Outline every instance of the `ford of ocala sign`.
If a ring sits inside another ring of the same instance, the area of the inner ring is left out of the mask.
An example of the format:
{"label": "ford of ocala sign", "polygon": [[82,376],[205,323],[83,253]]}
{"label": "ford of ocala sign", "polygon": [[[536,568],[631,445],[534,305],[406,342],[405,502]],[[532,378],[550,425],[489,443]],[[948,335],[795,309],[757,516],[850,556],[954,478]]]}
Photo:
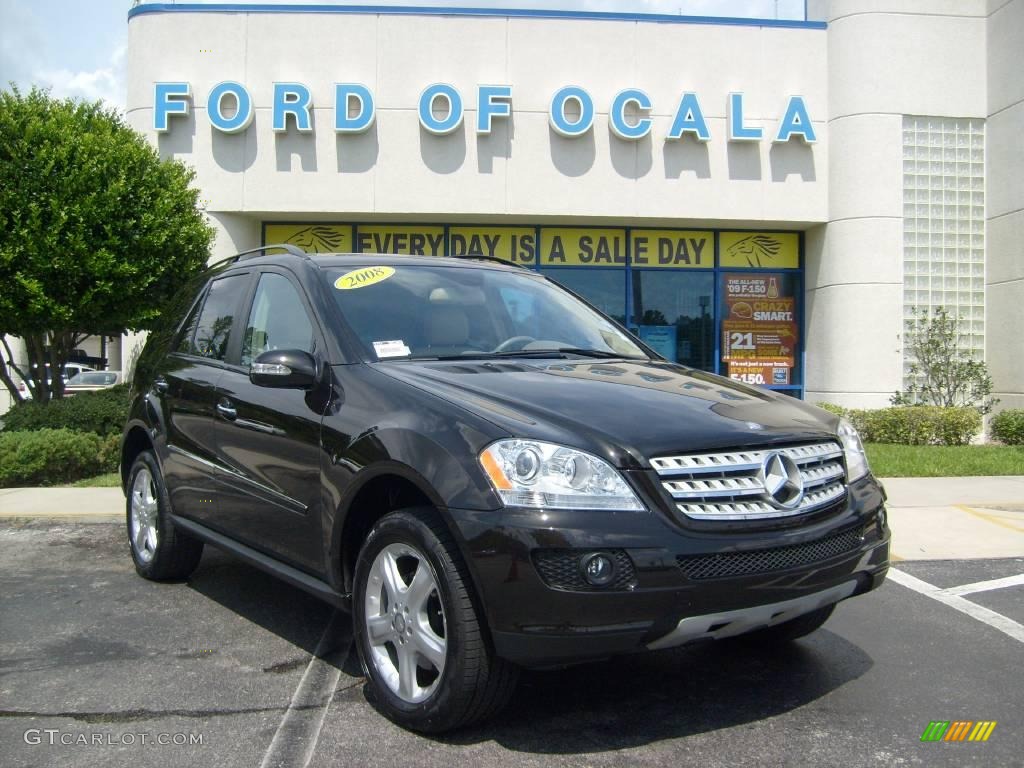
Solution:
{"label": "ford of ocala sign", "polygon": [[[252,121],[255,110],[252,98],[246,86],[232,80],[216,84],[207,95],[206,112],[213,129],[226,133],[243,132]],[[594,127],[595,103],[589,92],[578,85],[567,85],[553,93],[548,110],[551,129],[568,138],[582,137]],[[451,134],[462,125],[466,109],[461,93],[449,83],[433,83],[422,91],[418,104],[419,122],[425,131],[439,135]],[[646,92],[635,87],[618,92],[608,107],[610,130],[623,140],[639,140],[651,134],[653,102]],[[276,82],[273,89],[272,126],[274,132],[287,132],[290,122],[299,133],[313,131],[312,94],[306,85],[295,82]],[[359,83],[336,83],[335,87],[334,130],[340,134],[365,132],[374,123],[375,106],[371,90]],[[153,128],[160,133],[170,130],[172,118],[190,114],[193,90],[188,82],[158,82],[154,89]],[[509,118],[512,113],[512,87],[508,85],[478,85],[475,95],[475,131],[479,134],[490,134],[495,120]],[[709,141],[711,136],[698,94],[687,91],[680,96],[665,140],[679,140],[688,134],[698,141]],[[771,140],[782,143],[795,138],[811,144],[817,139],[803,96],[795,95],[788,98]],[[727,138],[731,141],[761,141],[764,137],[764,128],[747,124],[744,115],[744,94],[731,92],[727,98]]]}

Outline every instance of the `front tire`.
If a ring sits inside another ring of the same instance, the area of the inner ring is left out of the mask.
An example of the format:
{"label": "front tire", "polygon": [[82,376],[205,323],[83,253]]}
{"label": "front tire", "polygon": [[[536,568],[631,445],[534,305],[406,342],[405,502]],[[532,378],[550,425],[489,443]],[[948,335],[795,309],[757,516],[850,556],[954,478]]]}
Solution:
{"label": "front tire", "polygon": [[386,717],[411,730],[436,733],[453,729],[491,717],[508,701],[517,680],[517,668],[494,655],[471,597],[468,574],[449,532],[433,509],[407,509],[386,515],[374,526],[363,545],[356,564],[353,609],[357,645],[374,703]]}
{"label": "front tire", "polygon": [[145,450],[137,457],[130,470],[127,487],[126,520],[130,549],[137,573],[144,578],[152,580],[178,580],[187,578],[197,567],[203,551],[203,543],[176,529],[170,519],[170,501],[159,467],[153,454]]}

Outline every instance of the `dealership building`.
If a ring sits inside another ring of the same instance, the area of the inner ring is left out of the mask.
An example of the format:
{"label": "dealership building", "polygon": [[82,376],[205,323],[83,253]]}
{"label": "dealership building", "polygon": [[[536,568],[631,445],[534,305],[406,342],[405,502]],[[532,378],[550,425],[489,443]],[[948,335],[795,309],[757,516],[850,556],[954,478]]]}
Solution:
{"label": "dealership building", "polygon": [[214,258],[270,243],[294,243],[308,250],[492,255],[550,275],[618,319],[669,359],[819,401],[880,408],[904,384],[906,331],[915,312],[945,307],[962,317],[963,344],[989,367],[1003,407],[1024,407],[1024,82],[1019,61],[1024,45],[1024,0],[835,0],[808,3],[806,20],[792,21],[476,8],[187,4],[138,4],[129,14],[127,117],[162,153],[195,167],[203,206],[217,231]]}

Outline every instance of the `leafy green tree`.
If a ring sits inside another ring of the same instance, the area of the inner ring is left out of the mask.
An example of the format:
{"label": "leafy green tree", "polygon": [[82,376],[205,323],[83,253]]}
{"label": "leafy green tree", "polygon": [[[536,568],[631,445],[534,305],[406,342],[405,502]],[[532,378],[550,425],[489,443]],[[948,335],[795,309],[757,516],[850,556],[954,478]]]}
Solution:
{"label": "leafy green tree", "polygon": [[[47,364],[52,372],[60,372],[70,353],[87,336],[151,329],[173,292],[206,264],[213,231],[196,205],[198,191],[190,186],[195,173],[178,161],[162,160],[145,138],[126,125],[118,113],[99,104],[54,99],[35,87],[26,95],[13,86],[0,94],[0,334],[4,349],[0,378],[17,402],[22,399],[11,373],[17,372],[40,403],[64,395],[61,375],[44,375]],[[29,367],[16,365],[5,336],[20,337],[25,343]]]}
{"label": "leafy green tree", "polygon": [[916,311],[911,330],[907,335],[906,351],[911,362],[908,373],[909,384],[905,390],[894,394],[890,401],[895,405],[933,405],[945,407],[968,406],[976,408],[982,415],[989,413],[999,400],[991,397],[993,385],[984,362],[973,359],[960,342],[962,335],[959,318],[951,315],[944,307],[937,307],[931,315],[925,310]]}

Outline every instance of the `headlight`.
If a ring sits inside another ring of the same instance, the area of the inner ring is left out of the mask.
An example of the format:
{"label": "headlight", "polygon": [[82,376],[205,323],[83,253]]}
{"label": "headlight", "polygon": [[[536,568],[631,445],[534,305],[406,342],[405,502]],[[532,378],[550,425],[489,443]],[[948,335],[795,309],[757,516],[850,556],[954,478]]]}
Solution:
{"label": "headlight", "polygon": [[870,471],[867,458],[863,444],[855,428],[845,419],[841,419],[839,424],[838,435],[843,447],[847,469],[847,482],[851,482],[864,476]]}
{"label": "headlight", "polygon": [[593,455],[563,446],[544,442],[512,439],[497,441],[480,454],[479,460],[496,491],[506,506],[560,509],[592,509],[622,511],[642,511],[643,506],[621,475],[605,461]]}

